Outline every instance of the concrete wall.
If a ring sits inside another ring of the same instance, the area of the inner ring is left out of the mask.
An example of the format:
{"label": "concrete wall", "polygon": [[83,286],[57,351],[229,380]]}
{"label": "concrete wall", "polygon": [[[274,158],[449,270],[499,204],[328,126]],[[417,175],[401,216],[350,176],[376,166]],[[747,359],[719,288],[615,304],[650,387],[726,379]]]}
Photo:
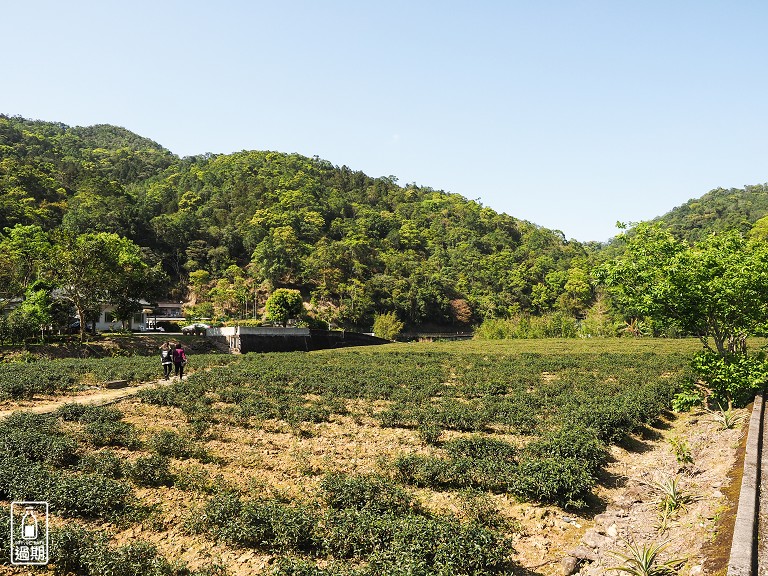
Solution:
{"label": "concrete wall", "polygon": [[306,351],[354,346],[385,344],[389,341],[364,334],[353,332],[339,331],[313,330],[303,328],[250,327],[224,327],[207,329],[207,337],[224,341],[233,352],[245,353],[250,352]]}

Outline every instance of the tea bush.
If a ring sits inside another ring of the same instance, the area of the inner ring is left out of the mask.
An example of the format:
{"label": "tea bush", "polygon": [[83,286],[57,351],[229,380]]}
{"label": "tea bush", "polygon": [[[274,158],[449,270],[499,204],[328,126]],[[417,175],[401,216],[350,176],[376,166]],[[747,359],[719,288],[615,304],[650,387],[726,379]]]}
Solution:
{"label": "tea bush", "polygon": [[335,559],[351,559],[369,563],[362,569],[361,574],[402,574],[406,567],[420,567],[419,574],[457,574],[488,575],[502,573],[513,565],[510,558],[513,551],[511,543],[505,536],[476,524],[463,525],[451,519],[413,514],[397,515],[390,513],[381,514],[366,510],[348,510],[330,511],[324,520],[322,551]]}
{"label": "tea bush", "polygon": [[150,487],[169,486],[173,485],[174,481],[174,476],[170,470],[170,461],[168,457],[157,454],[149,454],[151,455],[141,456],[128,466],[126,474],[130,480],[140,486]]}
{"label": "tea bush", "polygon": [[54,417],[26,412],[17,412],[0,422],[0,457],[15,459],[32,462],[43,462],[55,466],[69,466],[75,464],[78,459],[78,446],[76,441],[68,437],[60,429]]}
{"label": "tea bush", "polygon": [[79,469],[85,472],[102,476],[107,478],[118,479],[123,478],[125,474],[125,467],[122,459],[115,452],[108,450],[102,450],[87,454],[81,458],[79,465]]}
{"label": "tea bush", "polygon": [[149,447],[159,455],[183,459],[194,458],[206,463],[212,459],[205,449],[194,442],[190,438],[172,430],[161,430],[153,435],[149,442]]}
{"label": "tea bush", "polygon": [[104,421],[112,422],[121,420],[123,416],[119,409],[112,407],[81,404],[79,403],[65,403],[55,410],[54,414],[66,421],[85,423]]}
{"label": "tea bush", "polygon": [[533,458],[521,460],[508,490],[516,496],[528,500],[556,503],[564,507],[582,508],[585,504],[585,500],[589,495],[595,483],[595,479],[585,467],[581,461],[571,458]]}
{"label": "tea bush", "polygon": [[97,447],[111,446],[115,447],[138,448],[141,444],[135,427],[133,424],[119,420],[94,420],[86,424],[84,428],[84,435],[88,442]]}
{"label": "tea bush", "polygon": [[106,575],[115,576],[202,576],[219,573],[216,569],[209,570],[191,571],[184,566],[177,563],[172,564],[158,553],[154,545],[141,541],[134,542],[120,547],[111,546],[103,534],[88,530],[75,524],[69,524],[62,527],[52,528],[50,538],[50,557],[52,562],[49,566],[55,575],[102,576]]}
{"label": "tea bush", "polygon": [[91,474],[52,472],[40,463],[14,459],[0,461],[0,498],[5,500],[30,501],[48,501],[54,514],[86,518],[111,518],[125,513],[133,502],[133,496],[130,487],[120,482],[99,475]]}
{"label": "tea bush", "polygon": [[390,479],[374,474],[353,476],[341,473],[330,473],[325,476],[321,482],[322,498],[331,508],[340,509],[349,508],[359,510],[366,509],[379,512],[390,511],[396,513],[404,513],[417,507],[411,496],[400,486]]}
{"label": "tea bush", "polygon": [[208,532],[216,538],[237,545],[252,547],[273,551],[309,551],[317,548],[316,534],[319,518],[312,508],[302,505],[288,505],[274,499],[256,500],[243,503],[238,494],[230,492],[225,492],[213,497],[204,507],[201,525],[197,528]]}
{"label": "tea bush", "polygon": [[594,475],[605,463],[607,458],[606,446],[598,437],[593,429],[577,426],[564,427],[555,432],[551,432],[542,437],[527,444],[524,451],[528,456],[536,458],[574,459],[582,463],[587,471]]}

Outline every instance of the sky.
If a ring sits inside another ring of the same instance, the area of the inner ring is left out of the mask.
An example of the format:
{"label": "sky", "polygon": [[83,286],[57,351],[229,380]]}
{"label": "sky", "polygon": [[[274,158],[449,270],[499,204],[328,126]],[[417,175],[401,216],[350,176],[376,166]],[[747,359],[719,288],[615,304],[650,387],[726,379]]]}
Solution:
{"label": "sky", "polygon": [[768,44],[765,40],[768,1],[604,0],[472,0],[429,0],[153,1],[0,0],[2,65],[0,69],[0,113],[79,126],[114,123],[153,140],[180,156],[248,150],[272,150],[320,157],[336,165],[458,194],[501,212],[563,232],[568,239],[603,241],[617,234],[616,223],[652,219],[715,188],[739,188],[768,181]]}

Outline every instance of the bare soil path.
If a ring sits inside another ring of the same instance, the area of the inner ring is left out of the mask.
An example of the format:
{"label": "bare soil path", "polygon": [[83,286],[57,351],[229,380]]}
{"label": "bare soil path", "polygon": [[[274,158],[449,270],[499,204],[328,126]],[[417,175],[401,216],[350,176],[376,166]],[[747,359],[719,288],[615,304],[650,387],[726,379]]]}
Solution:
{"label": "bare soil path", "polygon": [[91,405],[104,405],[113,403],[136,394],[142,389],[160,385],[169,384],[177,379],[168,380],[160,379],[155,381],[147,382],[123,388],[113,389],[104,389],[77,394],[32,400],[12,403],[7,407],[0,405],[0,419],[3,419],[18,411],[27,411],[41,414],[54,412],[59,407],[65,404],[72,403]]}

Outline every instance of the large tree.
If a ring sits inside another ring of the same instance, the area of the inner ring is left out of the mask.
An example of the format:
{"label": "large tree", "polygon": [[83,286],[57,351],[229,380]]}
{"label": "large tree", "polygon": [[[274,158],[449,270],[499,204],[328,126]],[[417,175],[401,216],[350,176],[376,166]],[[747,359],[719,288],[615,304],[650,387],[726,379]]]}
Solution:
{"label": "large tree", "polygon": [[6,228],[0,236],[0,312],[10,301],[23,296],[32,283],[39,279],[39,274],[44,263],[49,259],[51,247],[47,234],[39,226],[33,225],[24,226],[19,224],[11,228]]}
{"label": "large tree", "polygon": [[710,236],[692,246],[676,239],[671,232],[657,224],[641,224],[625,236],[627,244],[624,254],[599,269],[599,275],[627,319],[645,317],[667,324],[674,323],[685,332],[698,336],[706,348],[711,349],[710,338],[718,355],[745,352],[746,337],[754,332],[764,323],[768,309],[768,248],[764,243],[746,240],[737,230]]}
{"label": "large tree", "polygon": [[51,274],[57,283],[62,295],[74,305],[80,321],[80,339],[84,340],[87,316],[92,312],[100,310],[103,304],[111,302],[130,309],[130,302],[136,302],[151,290],[152,269],[144,261],[140,247],[129,240],[112,233],[90,233],[75,235],[64,232],[58,236],[52,260]]}

